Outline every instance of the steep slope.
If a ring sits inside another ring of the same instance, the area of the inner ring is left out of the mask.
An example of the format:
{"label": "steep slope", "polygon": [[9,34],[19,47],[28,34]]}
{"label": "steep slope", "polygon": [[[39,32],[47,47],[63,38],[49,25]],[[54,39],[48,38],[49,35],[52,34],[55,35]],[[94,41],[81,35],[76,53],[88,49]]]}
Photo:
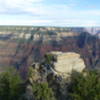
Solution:
{"label": "steep slope", "polygon": [[[99,67],[100,65],[100,38],[99,40],[97,33],[96,35],[92,35],[85,29],[87,28],[64,28],[46,27],[36,27],[12,26],[1,26],[0,29],[0,66],[3,67],[10,66],[14,66],[20,70],[22,72],[27,72],[27,67],[31,65],[34,61],[36,62],[41,61],[46,52],[55,51],[71,52],[75,52],[80,54],[85,61],[86,66],[89,68]],[[98,33],[99,35],[99,31],[98,29]],[[93,29],[89,29],[91,30]],[[92,31],[88,31],[90,32]],[[23,76],[25,76],[24,74]]]}

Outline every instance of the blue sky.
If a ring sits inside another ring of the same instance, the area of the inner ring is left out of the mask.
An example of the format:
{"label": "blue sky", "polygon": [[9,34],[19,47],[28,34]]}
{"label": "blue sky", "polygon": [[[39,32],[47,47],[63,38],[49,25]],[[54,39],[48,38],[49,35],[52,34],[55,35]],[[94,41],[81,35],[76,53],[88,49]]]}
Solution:
{"label": "blue sky", "polygon": [[100,0],[0,0],[0,25],[25,25],[42,26],[72,26],[100,26]]}

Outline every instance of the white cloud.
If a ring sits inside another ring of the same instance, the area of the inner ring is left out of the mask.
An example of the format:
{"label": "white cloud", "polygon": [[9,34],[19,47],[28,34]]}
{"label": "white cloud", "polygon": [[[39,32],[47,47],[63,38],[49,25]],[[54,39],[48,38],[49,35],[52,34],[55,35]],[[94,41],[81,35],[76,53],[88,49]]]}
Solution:
{"label": "white cloud", "polygon": [[39,4],[44,0],[0,0],[0,10],[1,8],[0,13],[7,14],[11,13],[9,14],[13,13],[11,14],[15,13],[14,14],[17,12],[18,13],[19,12],[20,13],[21,12],[26,13],[24,12],[33,13],[39,12],[40,6],[39,8]]}
{"label": "white cloud", "polygon": [[[10,19],[7,18],[6,21],[4,18],[4,20],[0,18],[0,24],[13,25],[13,24],[20,25],[41,25],[39,26],[44,25],[63,26],[96,26],[100,24],[100,23],[98,19],[100,18],[100,10],[92,9],[87,10],[83,9],[84,10],[78,9],[79,10],[74,9],[74,6],[76,6],[77,2],[72,0],[69,0],[69,4],[58,4],[46,5],[42,2],[45,0],[0,0],[0,14],[8,17],[8,15],[14,18]],[[15,17],[15,18],[12,16],[19,16],[17,20],[17,17]]]}
{"label": "white cloud", "polygon": [[5,5],[9,7],[22,7],[22,6],[26,7],[30,5],[31,7],[33,3],[39,3],[43,1],[44,0],[4,0]]}
{"label": "white cloud", "polygon": [[1,0],[2,3],[4,3],[9,6],[13,6],[24,5],[28,5],[32,3],[39,3],[43,1],[44,0]]}
{"label": "white cloud", "polygon": [[85,26],[89,27],[94,26],[98,26],[100,23],[96,22],[98,21],[93,20],[89,20],[83,19],[84,20],[80,19],[71,19],[67,20],[64,20],[58,23],[62,24],[62,26],[81,26],[85,27]]}
{"label": "white cloud", "polygon": [[12,19],[8,20],[7,19],[5,20],[0,20],[0,24],[3,25],[29,25],[40,26],[41,25],[46,26],[48,23],[48,25],[52,25],[52,21],[50,20],[31,20],[33,19],[27,20],[21,20],[23,19],[19,20],[21,19],[17,20]]}

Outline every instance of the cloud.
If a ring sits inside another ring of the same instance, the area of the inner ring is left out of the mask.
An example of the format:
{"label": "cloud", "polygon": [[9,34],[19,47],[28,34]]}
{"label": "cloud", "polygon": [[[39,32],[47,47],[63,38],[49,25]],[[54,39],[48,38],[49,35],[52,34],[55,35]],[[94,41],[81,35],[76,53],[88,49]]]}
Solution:
{"label": "cloud", "polygon": [[[45,0],[0,0],[0,24],[13,25],[13,24],[26,25],[41,25],[62,26],[95,26],[100,25],[100,20],[99,22],[100,16],[100,9],[76,9],[80,1],[83,1],[81,0],[67,0],[67,3],[62,4],[58,3],[60,4],[53,3],[51,4],[44,4]],[[6,17],[1,17],[4,16]]]}
{"label": "cloud", "polygon": [[10,20],[4,19],[6,20],[0,20],[0,24],[3,25],[30,25],[34,26],[32,25],[37,26],[42,26],[40,25],[44,26],[49,25],[47,26],[51,25],[50,26],[52,25],[52,20],[46,20],[40,19],[42,20],[37,19],[39,20],[33,19],[35,20],[31,19],[27,20],[23,19],[17,19],[19,20],[12,19],[8,19]]}
{"label": "cloud", "polygon": [[0,14],[6,14],[4,15],[11,14],[25,14],[30,13],[30,14],[39,12],[40,6],[39,8],[40,3],[44,0],[0,0]]}
{"label": "cloud", "polygon": [[68,20],[64,20],[57,22],[59,25],[60,26],[69,26],[76,27],[74,26],[86,27],[84,26],[88,27],[99,26],[100,24],[98,21],[92,20],[88,20],[84,19],[86,20],[82,19],[84,20],[78,19],[66,19]]}

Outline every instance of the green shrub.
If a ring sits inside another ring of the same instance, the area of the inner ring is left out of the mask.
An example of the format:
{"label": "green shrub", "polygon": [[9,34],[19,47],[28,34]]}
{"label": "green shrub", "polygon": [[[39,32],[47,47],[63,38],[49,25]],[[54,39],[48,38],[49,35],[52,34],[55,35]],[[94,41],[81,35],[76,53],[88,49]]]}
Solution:
{"label": "green shrub", "polygon": [[23,90],[20,85],[21,85],[22,81],[18,73],[16,72],[18,71],[12,70],[14,71],[10,70],[12,71],[2,72],[0,75],[0,100],[18,100],[21,95],[21,94]]}
{"label": "green shrub", "polygon": [[52,60],[53,62],[54,56],[51,54],[46,54],[45,57],[45,63],[50,64],[51,64]]}
{"label": "green shrub", "polygon": [[35,99],[38,100],[55,100],[54,95],[52,89],[48,87],[48,83],[34,83],[32,86],[34,96],[35,94]]}
{"label": "green shrub", "polygon": [[70,84],[68,89],[69,95],[70,100],[100,100],[100,72],[99,72],[95,70],[93,71],[89,71],[82,73],[76,73],[72,74],[71,80],[71,84]]}

